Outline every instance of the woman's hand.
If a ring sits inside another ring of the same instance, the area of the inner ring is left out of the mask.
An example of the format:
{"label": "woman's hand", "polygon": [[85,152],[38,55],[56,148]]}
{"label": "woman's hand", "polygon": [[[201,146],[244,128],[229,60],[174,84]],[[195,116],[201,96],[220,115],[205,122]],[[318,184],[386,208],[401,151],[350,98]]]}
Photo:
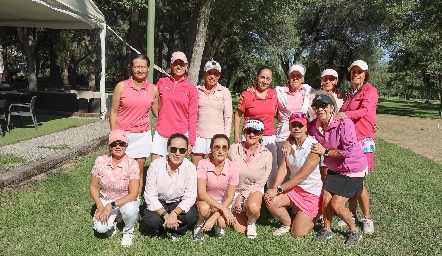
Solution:
{"label": "woman's hand", "polygon": [[338,121],[346,117],[348,117],[345,112],[339,112],[337,115],[336,120]]}
{"label": "woman's hand", "polygon": [[276,196],[278,195],[277,189],[275,188],[271,188],[273,189],[268,189],[265,194],[264,197],[265,200],[267,204],[271,204]]}
{"label": "woman's hand", "polygon": [[169,215],[168,213],[166,217],[165,215],[165,220],[163,225],[167,228],[172,229],[173,229],[177,230],[179,226],[182,222],[176,218],[178,217],[177,215],[173,210]]}
{"label": "woman's hand", "polygon": [[242,195],[238,195],[235,200],[234,209],[235,212],[240,213],[242,212],[242,202],[243,198]]}
{"label": "woman's hand", "polygon": [[112,207],[110,203],[104,207],[103,205],[99,206],[98,207],[96,212],[94,216],[94,221],[97,221],[103,223],[101,224],[106,224],[109,218]]}
{"label": "woman's hand", "polygon": [[286,157],[290,154],[291,148],[291,143],[287,140],[284,144],[282,148],[282,153],[284,157]]}
{"label": "woman's hand", "polygon": [[226,207],[224,207],[222,211],[224,216],[226,220],[227,225],[232,226],[236,221],[236,219],[232,212]]}
{"label": "woman's hand", "polygon": [[204,227],[203,225],[202,229],[204,232],[210,231],[213,227],[216,221],[217,220],[213,218],[210,218],[204,223]]}
{"label": "woman's hand", "polygon": [[235,140],[234,138],[235,143],[241,142],[241,141],[240,137],[235,136]]}
{"label": "woman's hand", "polygon": [[311,148],[311,152],[321,155],[321,156],[325,154],[325,150],[327,150],[319,143],[314,143]]}

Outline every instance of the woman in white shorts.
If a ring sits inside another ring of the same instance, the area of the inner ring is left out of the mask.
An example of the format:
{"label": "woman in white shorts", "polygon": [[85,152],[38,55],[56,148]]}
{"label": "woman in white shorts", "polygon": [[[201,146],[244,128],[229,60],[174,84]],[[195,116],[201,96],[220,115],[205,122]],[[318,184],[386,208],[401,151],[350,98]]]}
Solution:
{"label": "woman in white shorts", "polygon": [[198,94],[198,114],[197,118],[196,139],[195,145],[192,150],[191,157],[192,162],[198,167],[198,162],[211,152],[211,138],[216,134],[224,134],[228,137],[230,137],[232,121],[232,99],[229,89],[218,83],[221,73],[221,67],[218,62],[211,60],[206,63],[204,70],[205,84],[203,85],[197,86]]}

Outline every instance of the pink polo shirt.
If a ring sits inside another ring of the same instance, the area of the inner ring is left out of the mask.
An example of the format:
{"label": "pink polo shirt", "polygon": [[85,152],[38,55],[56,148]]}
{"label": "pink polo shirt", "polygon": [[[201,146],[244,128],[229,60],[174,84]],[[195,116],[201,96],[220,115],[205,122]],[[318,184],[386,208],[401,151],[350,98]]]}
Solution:
{"label": "pink polo shirt", "polygon": [[288,86],[284,88],[284,91],[287,95],[288,106],[291,113],[293,113],[300,112],[302,108],[304,100],[303,87],[300,87],[294,94],[290,93],[290,90]]}
{"label": "pink polo shirt", "polygon": [[215,88],[211,93],[208,93],[204,85],[197,86],[198,94],[198,109],[197,126],[196,131],[198,136],[202,138],[212,138],[216,134],[224,134],[229,137],[230,137],[232,122],[232,98],[229,90],[218,83]]}
{"label": "pink polo shirt", "polygon": [[175,133],[179,133],[184,134],[188,132],[189,136],[189,143],[191,146],[195,146],[196,134],[196,129],[198,105],[198,93],[196,87],[187,81],[189,80],[185,76],[176,83],[172,76],[165,78],[161,78],[157,83],[160,98],[159,115],[156,126],[156,130],[163,136],[168,137]]}
{"label": "pink polo shirt", "polygon": [[345,113],[355,124],[357,140],[359,141],[365,138],[370,138],[375,139],[374,129],[378,99],[378,94],[376,88],[369,83],[365,83],[362,88],[359,89],[353,97],[352,90],[343,104],[340,111]]}
{"label": "pink polo shirt", "polygon": [[271,153],[266,147],[261,147],[258,151],[256,155],[251,162],[247,162],[246,157],[244,151],[243,143],[236,143],[230,146],[229,155],[234,163],[238,166],[239,170],[239,180],[237,190],[243,197],[247,198],[250,194],[261,190],[267,182],[270,172],[272,168],[272,160],[273,158]]}
{"label": "pink polo shirt", "polygon": [[122,91],[120,95],[120,104],[117,117],[116,124],[116,129],[120,129],[131,132],[144,132],[150,130],[150,125],[149,112],[151,108],[154,101],[153,91],[155,86],[147,81],[145,86],[138,90],[133,87],[133,79],[129,79],[124,81],[124,86]]}
{"label": "pink polo shirt", "polygon": [[251,118],[258,118],[264,122],[264,135],[267,136],[271,135],[275,135],[274,119],[276,110],[278,105],[277,95],[275,90],[271,88],[268,88],[267,95],[266,99],[259,98],[256,93],[252,93],[248,91],[244,91],[238,104],[238,109],[244,112],[244,124]]}
{"label": "pink polo shirt", "polygon": [[140,171],[139,166],[136,160],[125,155],[122,160],[115,168],[112,164],[112,157],[108,155],[98,156],[92,169],[91,174],[98,178],[100,186],[101,186],[100,191],[101,196],[106,200],[117,200],[129,194],[129,184],[130,180],[140,180]]}
{"label": "pink polo shirt", "polygon": [[221,173],[218,176],[215,171],[215,165],[208,159],[204,159],[199,161],[197,169],[197,178],[207,180],[206,188],[206,192],[215,200],[221,200],[227,196],[227,189],[229,185],[238,185],[239,177],[239,170],[235,163],[226,158],[225,163]]}

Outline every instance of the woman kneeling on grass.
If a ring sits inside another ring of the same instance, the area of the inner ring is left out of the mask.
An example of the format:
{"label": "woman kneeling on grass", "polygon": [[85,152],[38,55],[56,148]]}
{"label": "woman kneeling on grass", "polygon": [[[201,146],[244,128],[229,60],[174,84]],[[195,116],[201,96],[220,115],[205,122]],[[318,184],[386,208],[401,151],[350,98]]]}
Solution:
{"label": "woman kneeling on grass", "polygon": [[[308,122],[305,113],[299,112],[290,116],[289,123],[291,141],[290,139],[291,146],[289,155],[283,158],[277,174],[273,188],[268,190],[264,197],[269,210],[283,225],[272,234],[278,236],[290,231],[290,224],[292,224],[291,231],[294,236],[305,236],[310,232],[314,225],[319,209],[322,184],[319,167],[320,157],[317,153],[310,152],[313,144],[318,142],[315,139],[307,134]],[[297,206],[296,218],[292,222],[286,206]],[[291,179],[284,183],[282,183],[287,174],[287,167],[291,172]]]}
{"label": "woman kneeling on grass", "polygon": [[334,212],[346,223],[350,230],[345,244],[351,246],[356,245],[362,237],[361,233],[357,228],[352,218],[352,214],[349,209],[345,207],[346,202],[352,197],[356,195],[361,195],[363,187],[363,180],[368,171],[368,164],[361,147],[357,140],[354,122],[345,117],[337,121],[335,112],[336,108],[336,103],[332,94],[324,91],[318,91],[313,101],[312,106],[315,112],[317,118],[310,123],[308,131],[319,143],[313,145],[311,151],[324,156],[324,163],[328,168],[326,176],[326,181],[324,186],[323,203],[324,228],[320,231],[316,239],[317,242],[324,242],[333,236],[330,228],[331,220]]}
{"label": "woman kneeling on grass", "polygon": [[[139,204],[137,197],[139,188],[140,170],[137,161],[129,157],[125,154],[128,143],[126,132],[122,130],[112,130],[109,136],[109,144],[111,155],[99,156],[96,160],[91,173],[90,188],[90,193],[92,198],[97,206],[97,209],[93,218],[95,230],[100,233],[107,233],[110,237],[117,233],[116,222],[117,215],[121,216],[125,224],[121,245],[125,247],[131,246],[134,235],[134,225],[138,218]],[[98,183],[101,187],[99,192],[98,188]]]}
{"label": "woman kneeling on grass", "polygon": [[228,225],[232,225],[236,220],[230,209],[238,184],[239,174],[239,170],[235,163],[227,158],[230,142],[229,138],[223,134],[216,134],[211,140],[210,146],[211,150],[209,158],[199,161],[197,169],[198,198],[196,204],[199,213],[194,232],[194,240],[199,243],[204,243],[204,232],[214,229],[215,236],[220,238],[224,236],[224,228]]}
{"label": "woman kneeling on grass", "polygon": [[246,139],[245,141],[236,143],[231,146],[229,153],[232,160],[239,168],[239,180],[235,199],[233,202],[233,210],[236,215],[237,222],[232,225],[235,231],[243,233],[247,230],[247,237],[253,239],[257,236],[256,228],[255,224],[260,215],[264,187],[270,174],[272,167],[272,153],[261,144],[264,128],[264,124],[261,120],[252,118],[247,121],[244,126],[243,133]]}

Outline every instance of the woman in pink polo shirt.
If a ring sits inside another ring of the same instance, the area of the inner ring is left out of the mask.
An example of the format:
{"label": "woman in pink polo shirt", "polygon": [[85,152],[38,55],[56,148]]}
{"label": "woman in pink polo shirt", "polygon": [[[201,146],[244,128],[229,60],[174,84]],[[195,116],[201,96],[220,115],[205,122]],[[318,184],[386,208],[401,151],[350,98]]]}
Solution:
{"label": "woman in pink polo shirt", "polygon": [[221,67],[219,63],[213,60],[206,62],[204,69],[205,84],[203,85],[197,86],[198,94],[198,112],[196,132],[196,141],[191,154],[191,161],[198,167],[198,162],[211,152],[211,148],[210,146],[212,137],[216,134],[225,134],[228,138],[230,136],[232,121],[232,98],[229,90],[218,83],[221,73]]}
{"label": "woman in pink polo shirt", "polygon": [[245,141],[234,143],[229,150],[229,155],[234,163],[239,167],[239,180],[235,198],[232,205],[237,221],[232,225],[235,231],[243,233],[247,230],[247,237],[253,239],[257,236],[256,226],[255,224],[260,215],[262,200],[264,191],[264,187],[271,171],[272,165],[272,155],[270,151],[261,144],[263,134],[265,130],[264,122],[255,118],[251,118],[244,125],[243,133],[245,137]]}
{"label": "woman in pink polo shirt", "polygon": [[197,168],[198,186],[198,198],[195,204],[198,210],[198,218],[194,230],[194,240],[199,243],[204,243],[204,232],[210,231],[213,227],[216,236],[220,238],[224,235],[224,228],[228,225],[232,225],[236,220],[230,209],[237,188],[239,176],[239,170],[235,163],[227,158],[230,142],[229,138],[224,134],[216,134],[211,140],[210,148],[211,152],[208,159],[204,159],[200,161]]}
{"label": "woman in pink polo shirt", "polygon": [[126,155],[133,158],[138,162],[140,170],[140,176],[139,197],[143,186],[143,181],[144,165],[147,157],[149,157],[152,144],[152,137],[150,124],[149,111],[153,111],[152,112],[156,118],[158,115],[158,88],[154,85],[148,82],[147,77],[150,66],[150,61],[144,54],[136,54],[132,60],[132,71],[133,75],[128,79],[117,84],[113,92],[112,103],[109,120],[111,130],[120,129],[126,131],[128,137],[131,142],[127,149]]}
{"label": "woman in pink polo shirt", "polygon": [[110,236],[116,235],[117,229],[117,215],[121,216],[125,226],[123,229],[123,237],[121,243],[123,247],[131,246],[134,235],[134,227],[138,218],[139,206],[139,202],[137,198],[140,182],[140,172],[138,164],[135,160],[126,155],[126,149],[129,141],[126,132],[122,130],[117,129],[111,131],[109,135],[109,145],[110,155],[105,155],[97,157],[91,172],[90,185],[90,194],[97,207],[93,217],[94,229],[100,233],[106,233]]}
{"label": "woman in pink polo shirt", "polygon": [[168,155],[167,148],[167,143],[168,139],[171,135],[176,133],[185,134],[189,139],[188,153],[192,152],[192,148],[195,144],[196,136],[196,129],[198,105],[198,93],[196,87],[189,82],[186,74],[188,66],[188,62],[185,53],[177,51],[172,54],[170,66],[173,74],[168,77],[159,79],[157,85],[159,92],[160,102],[158,114],[158,119],[156,125],[156,129],[152,143],[151,158],[152,162],[159,157]]}
{"label": "woman in pink polo shirt", "polygon": [[312,121],[309,126],[308,131],[310,135],[315,137],[318,142],[311,147],[311,152],[324,156],[324,163],[328,168],[325,184],[323,188],[323,200],[322,205],[323,209],[324,227],[319,233],[316,238],[316,242],[324,242],[333,236],[331,229],[331,222],[334,212],[346,223],[350,230],[347,237],[345,244],[349,246],[357,245],[362,235],[352,218],[352,213],[345,205],[348,199],[356,195],[361,195],[363,187],[363,180],[368,171],[367,161],[356,137],[355,126],[352,120],[348,118],[344,118],[337,120],[335,112],[337,107],[333,95],[329,93],[321,90],[316,93],[312,106],[316,113],[317,118]]}
{"label": "woman in pink polo shirt", "polygon": [[[282,151],[283,146],[290,134],[289,127],[289,119],[291,114],[299,112],[308,113],[312,120],[314,118],[314,114],[310,107],[312,96],[314,96],[315,89],[307,84],[304,84],[304,80],[306,69],[302,64],[296,64],[291,66],[288,72],[288,83],[283,86],[277,86],[275,89],[277,93],[278,103],[277,114],[278,122],[276,130],[277,157],[274,158],[275,164],[280,164],[283,158],[284,154]],[[278,169],[272,169],[267,185],[268,188],[273,188]],[[288,177],[284,180],[287,181]]]}
{"label": "woman in pink polo shirt", "polygon": [[[368,162],[369,171],[374,170],[375,146],[375,122],[378,97],[377,89],[369,83],[370,75],[368,71],[368,66],[366,62],[361,60],[355,60],[348,69],[349,72],[345,78],[353,84],[353,88],[350,92],[346,100],[343,104],[337,118],[338,120],[345,117],[350,118],[355,124],[357,140],[362,147]],[[372,234],[374,231],[373,221],[371,219],[369,207],[369,194],[364,184],[362,194],[349,200],[349,206],[354,218],[355,222],[357,222],[356,210],[358,201],[364,216],[363,222],[363,230],[365,234]],[[342,222],[337,224],[342,224]]]}
{"label": "woman in pink polo shirt", "polygon": [[276,91],[269,87],[273,79],[273,72],[271,68],[263,65],[258,71],[256,75],[256,84],[252,86],[251,90],[247,90],[242,93],[238,105],[236,112],[235,110],[234,125],[235,144],[241,141],[240,134],[240,127],[241,117],[244,113],[244,125],[250,118],[256,118],[263,121],[265,129],[262,138],[262,145],[266,147],[271,153],[272,157],[276,161],[272,161],[272,171],[276,176],[277,169],[276,156],[277,158],[276,140],[274,120],[278,105],[278,100]]}

